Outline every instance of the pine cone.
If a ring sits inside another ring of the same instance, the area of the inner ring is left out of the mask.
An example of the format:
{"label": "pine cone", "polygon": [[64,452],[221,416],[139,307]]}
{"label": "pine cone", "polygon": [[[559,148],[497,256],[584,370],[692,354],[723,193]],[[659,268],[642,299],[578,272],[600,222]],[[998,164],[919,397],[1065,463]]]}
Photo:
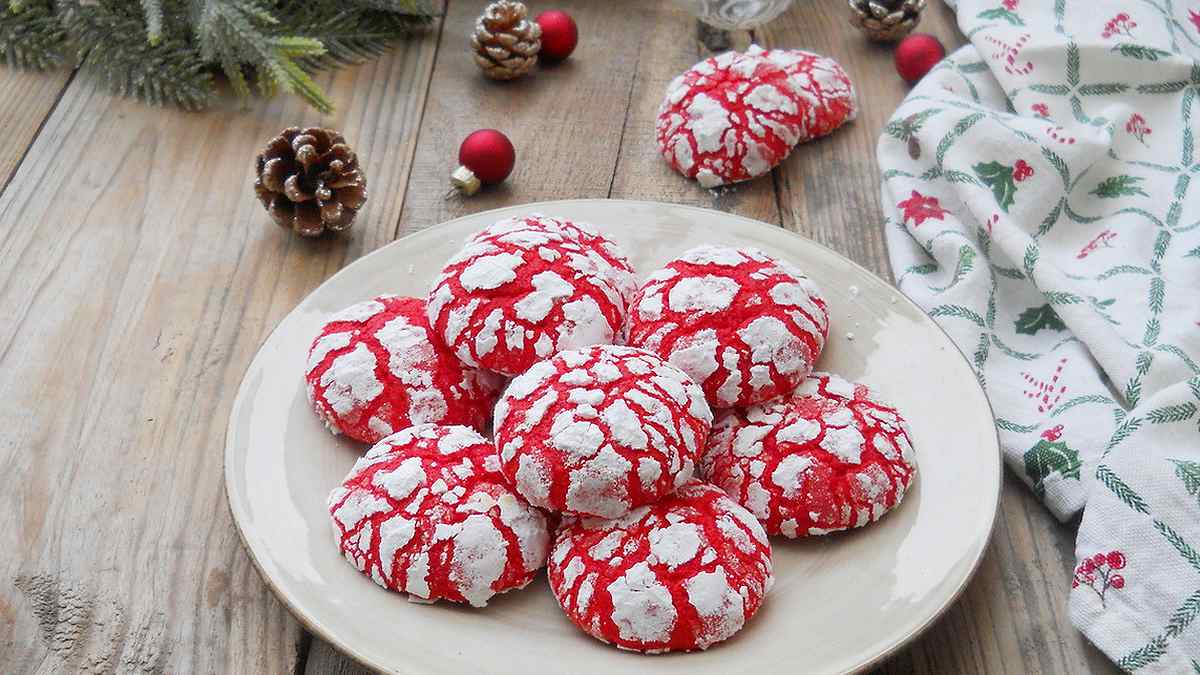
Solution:
{"label": "pine cone", "polygon": [[523,3],[506,0],[500,0],[489,5],[477,20],[472,38],[473,59],[488,77],[499,80],[510,80],[525,74],[537,61],[537,55],[541,47],[540,39],[541,29],[537,23],[527,19],[527,9]]}
{"label": "pine cone", "polygon": [[289,127],[271,140],[256,159],[255,192],[275,222],[304,236],[317,237],[327,230],[338,231],[348,229],[367,198],[365,175],[360,170],[356,155],[345,143],[344,137],[334,130],[313,127],[304,129]]}
{"label": "pine cone", "polygon": [[911,32],[918,25],[927,0],[849,0],[849,6],[851,10],[850,23],[860,29],[871,39],[877,41],[897,41]]}

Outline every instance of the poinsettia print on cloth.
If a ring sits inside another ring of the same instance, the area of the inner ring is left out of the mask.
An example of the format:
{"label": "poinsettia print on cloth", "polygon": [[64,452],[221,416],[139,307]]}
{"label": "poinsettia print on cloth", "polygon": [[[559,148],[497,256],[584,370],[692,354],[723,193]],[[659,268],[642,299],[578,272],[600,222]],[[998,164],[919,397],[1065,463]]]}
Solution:
{"label": "poinsettia print on cloth", "polygon": [[1200,3],[1103,0],[957,0],[960,29],[972,40],[916,86],[886,125],[878,146],[889,253],[899,286],[945,328],[966,355],[992,402],[1006,462],[1060,519],[1068,520],[1083,511],[1077,548],[1093,569],[1077,570],[1071,610],[1075,623],[1126,671],[1190,672],[1200,639],[1200,429],[1200,161],[1195,145],[1200,123]]}

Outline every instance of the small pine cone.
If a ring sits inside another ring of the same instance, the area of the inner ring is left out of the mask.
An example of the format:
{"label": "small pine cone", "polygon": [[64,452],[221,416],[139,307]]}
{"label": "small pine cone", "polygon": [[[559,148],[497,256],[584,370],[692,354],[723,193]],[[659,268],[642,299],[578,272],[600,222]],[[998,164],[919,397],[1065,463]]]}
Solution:
{"label": "small pine cone", "polygon": [[338,132],[329,129],[289,127],[271,140],[256,159],[255,192],[275,223],[307,237],[316,237],[327,231],[341,231],[350,228],[357,213],[367,200],[365,176],[360,169],[356,155]]}
{"label": "small pine cone", "polygon": [[510,80],[525,74],[536,62],[541,46],[541,27],[535,22],[527,19],[527,9],[523,3],[506,0],[499,0],[488,5],[484,12],[477,20],[472,38],[473,57],[476,63],[489,78],[500,80]]}
{"label": "small pine cone", "polygon": [[872,40],[884,42],[897,41],[911,32],[918,25],[927,0],[849,0],[850,13],[850,23],[860,29]]}

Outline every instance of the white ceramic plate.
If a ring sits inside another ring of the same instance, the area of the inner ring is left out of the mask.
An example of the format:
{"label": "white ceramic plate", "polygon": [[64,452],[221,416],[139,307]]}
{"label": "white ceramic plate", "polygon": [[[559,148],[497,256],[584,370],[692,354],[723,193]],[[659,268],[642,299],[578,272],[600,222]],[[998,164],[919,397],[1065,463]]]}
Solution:
{"label": "white ceramic plate", "polygon": [[[1001,472],[997,439],[989,405],[966,361],[937,326],[892,287],[840,255],[780,228],[719,212],[668,204],[606,200],[577,200],[526,205],[471,215],[403,238],[351,264],[320,286],[284,319],[266,341],[248,369],[231,413],[226,446],[226,485],[233,516],[251,556],[269,585],[307,627],[357,660],[381,670],[405,673],[617,673],[653,670],[657,673],[845,672],[868,666],[915,637],[952,603],[972,575],[988,541],[998,502]],[[526,589],[498,596],[482,611],[448,604],[418,605],[377,586],[339,557],[324,501],[365,448],[327,433],[307,406],[302,375],[308,346],[328,314],[384,292],[423,296],[442,265],[471,234],[504,217],[535,211],[590,223],[621,244],[642,275],[694,245],[709,243],[754,247],[797,264],[824,289],[832,317],[829,343],[817,367],[867,383],[896,405],[910,422],[919,476],[900,507],[878,523],[854,532],[802,541],[772,540],[776,582],[761,611],[732,639],[701,653],[648,656],[619,651],[582,634],[561,613],[542,575]]]}

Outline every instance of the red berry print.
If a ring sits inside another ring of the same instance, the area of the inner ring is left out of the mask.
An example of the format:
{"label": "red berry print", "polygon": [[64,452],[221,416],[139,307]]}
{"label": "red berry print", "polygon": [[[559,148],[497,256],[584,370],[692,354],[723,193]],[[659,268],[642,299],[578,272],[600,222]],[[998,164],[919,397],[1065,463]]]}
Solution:
{"label": "red berry print", "polygon": [[1009,11],[1016,11],[1019,4],[1019,0],[1002,0],[1001,5]]}
{"label": "red berry print", "polygon": [[1101,34],[1102,38],[1108,39],[1118,35],[1128,37],[1132,37],[1132,31],[1138,24],[1132,20],[1127,13],[1121,12],[1107,22]]}
{"label": "red berry print", "polygon": [[1073,589],[1083,585],[1088,586],[1099,598],[1103,608],[1106,604],[1106,596],[1109,589],[1121,590],[1125,585],[1125,578],[1115,571],[1126,567],[1126,558],[1122,551],[1114,550],[1106,553],[1098,552],[1083,560],[1075,569],[1072,584]]}
{"label": "red berry print", "polygon": [[1200,13],[1195,10],[1189,10],[1189,19],[1197,29],[1198,32],[1200,32]]}
{"label": "red berry print", "polygon": [[1031,105],[1031,109],[1034,113],[1040,117],[1046,118],[1049,117],[1049,109],[1047,103],[1038,103]]}
{"label": "red berry print", "polygon": [[937,198],[923,195],[914,190],[909,199],[899,202],[896,206],[903,211],[904,221],[914,220],[914,226],[919,226],[930,218],[941,221],[948,212],[942,208]]}
{"label": "red berry print", "polygon": [[1117,234],[1111,230],[1106,229],[1099,234],[1079,251],[1076,258],[1081,260],[1086,258],[1100,248],[1112,248],[1112,240],[1116,238]]}
{"label": "red berry print", "polygon": [[1041,437],[1043,439],[1051,442],[1056,441],[1060,438],[1063,430],[1063,425],[1059,424],[1042,432]]}
{"label": "red berry print", "polygon": [[1015,182],[1021,182],[1034,175],[1034,169],[1024,160],[1018,160],[1013,167],[1013,178]]}
{"label": "red berry print", "polygon": [[1145,143],[1145,136],[1152,134],[1152,129],[1146,125],[1146,120],[1141,114],[1133,113],[1125,125],[1126,132],[1133,136],[1144,145]]}

